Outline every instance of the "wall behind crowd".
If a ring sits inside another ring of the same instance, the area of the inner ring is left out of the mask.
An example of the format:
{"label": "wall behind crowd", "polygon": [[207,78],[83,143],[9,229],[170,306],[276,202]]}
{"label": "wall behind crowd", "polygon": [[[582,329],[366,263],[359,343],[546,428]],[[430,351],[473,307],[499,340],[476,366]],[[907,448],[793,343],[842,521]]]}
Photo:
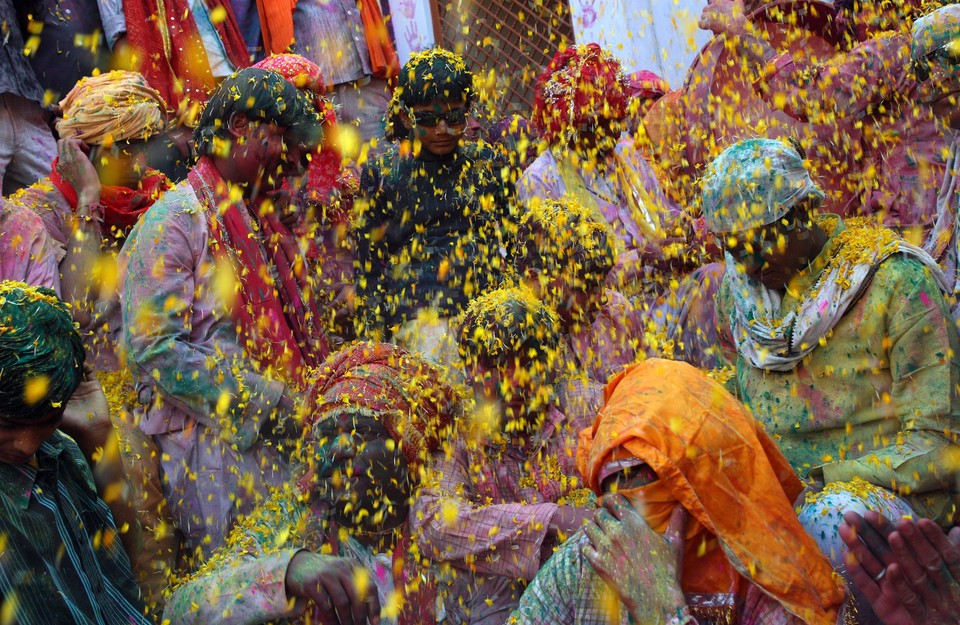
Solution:
{"label": "wall behind crowd", "polygon": [[682,84],[687,70],[700,50],[711,37],[711,33],[698,29],[697,21],[708,0],[569,0],[577,43],[596,42],[617,55],[628,73],[640,70],[650,70],[664,78],[675,89]]}
{"label": "wall behind crowd", "polygon": [[[710,34],[697,28],[697,20],[707,0],[568,0],[577,43],[597,42],[616,53],[628,72],[644,69],[650,70],[667,79],[670,85],[675,87],[682,84],[685,73],[702,47],[710,39]],[[431,0],[388,0],[400,63],[406,62],[411,53],[431,47],[439,40],[435,32]],[[466,4],[477,0],[460,0],[460,10]]]}

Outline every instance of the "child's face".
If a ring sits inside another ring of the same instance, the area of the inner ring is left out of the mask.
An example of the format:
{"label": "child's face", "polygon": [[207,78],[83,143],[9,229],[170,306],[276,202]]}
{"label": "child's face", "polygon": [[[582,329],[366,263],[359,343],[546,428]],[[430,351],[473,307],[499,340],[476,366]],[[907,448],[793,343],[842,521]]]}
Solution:
{"label": "child's face", "polygon": [[414,140],[419,142],[422,149],[436,156],[444,156],[454,153],[465,133],[469,111],[466,103],[462,101],[444,101],[436,100],[426,104],[413,106],[402,118],[404,126],[412,132]]}
{"label": "child's face", "polygon": [[52,410],[39,419],[19,420],[0,415],[0,462],[7,464],[24,464],[32,461],[38,448],[54,434],[62,419],[64,407]]}

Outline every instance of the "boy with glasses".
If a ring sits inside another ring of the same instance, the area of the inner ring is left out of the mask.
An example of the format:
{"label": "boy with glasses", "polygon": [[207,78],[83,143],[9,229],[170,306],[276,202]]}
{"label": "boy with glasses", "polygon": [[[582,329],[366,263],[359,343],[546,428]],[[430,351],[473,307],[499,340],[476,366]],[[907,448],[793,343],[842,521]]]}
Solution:
{"label": "boy with glasses", "polygon": [[[400,143],[364,168],[360,185],[365,198],[359,204],[355,236],[357,243],[356,286],[361,299],[363,335],[407,342],[404,336],[417,338],[418,310],[431,309],[443,320],[462,312],[471,296],[496,283],[508,266],[507,253],[515,230],[512,201],[513,185],[508,166],[489,144],[462,141],[470,107],[474,99],[473,76],[460,56],[440,48],[414,54],[400,73],[398,85],[387,114],[387,138]],[[450,342],[441,359],[456,353]]]}

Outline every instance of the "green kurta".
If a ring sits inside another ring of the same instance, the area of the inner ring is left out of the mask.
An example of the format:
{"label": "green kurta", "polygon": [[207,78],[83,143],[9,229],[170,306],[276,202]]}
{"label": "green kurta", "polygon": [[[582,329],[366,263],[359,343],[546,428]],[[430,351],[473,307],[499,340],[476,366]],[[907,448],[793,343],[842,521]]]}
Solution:
{"label": "green kurta", "polygon": [[[943,521],[952,516],[957,447],[954,443],[960,430],[960,404],[957,397],[958,371],[958,332],[932,274],[920,261],[897,254],[880,263],[860,298],[855,301],[824,340],[793,371],[777,372],[757,368],[738,356],[735,383],[739,396],[780,445],[785,456],[799,473],[832,482],[850,480],[855,476],[905,495],[916,512]],[[841,222],[812,266],[793,279],[782,301],[781,314],[797,307],[804,294],[813,289],[831,257],[837,253],[836,237],[844,228]],[[725,278],[717,297],[721,335],[733,345],[729,319],[734,305],[729,278]]]}

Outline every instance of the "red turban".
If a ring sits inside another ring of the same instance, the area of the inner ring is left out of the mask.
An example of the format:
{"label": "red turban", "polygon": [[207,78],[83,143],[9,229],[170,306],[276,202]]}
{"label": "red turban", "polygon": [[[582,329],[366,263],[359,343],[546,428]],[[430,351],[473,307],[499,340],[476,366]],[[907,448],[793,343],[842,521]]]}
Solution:
{"label": "red turban", "polygon": [[[329,139],[334,133],[328,132],[337,122],[334,105],[323,96],[326,90],[321,68],[316,64],[303,56],[285,53],[269,56],[257,63],[254,67],[277,73],[293,84],[299,89],[313,94],[317,108],[325,123],[325,134]],[[306,183],[308,200],[326,205],[330,203],[330,198],[335,190],[342,190],[344,181],[339,150],[328,141],[320,152],[311,159]]]}
{"label": "red turban", "polygon": [[537,81],[534,109],[534,118],[544,136],[551,144],[560,139],[567,141],[573,137],[578,127],[588,124],[602,116],[610,119],[621,120],[626,117],[628,99],[627,82],[619,62],[596,43],[572,47],[557,53]]}
{"label": "red turban", "polygon": [[413,471],[440,446],[442,436],[452,423],[460,408],[461,398],[453,386],[447,383],[438,367],[394,345],[385,343],[358,343],[328,358],[320,368],[319,374],[307,393],[307,405],[314,411],[305,419],[307,427],[331,415],[338,409],[366,410],[381,423],[394,440],[398,442],[405,458]]}
{"label": "red turban", "polygon": [[310,92],[315,96],[318,110],[328,123],[335,123],[336,119],[333,107],[329,101],[322,97],[326,90],[321,68],[316,64],[302,56],[293,54],[277,54],[265,58],[253,66],[262,69],[279,74],[299,89]]}

